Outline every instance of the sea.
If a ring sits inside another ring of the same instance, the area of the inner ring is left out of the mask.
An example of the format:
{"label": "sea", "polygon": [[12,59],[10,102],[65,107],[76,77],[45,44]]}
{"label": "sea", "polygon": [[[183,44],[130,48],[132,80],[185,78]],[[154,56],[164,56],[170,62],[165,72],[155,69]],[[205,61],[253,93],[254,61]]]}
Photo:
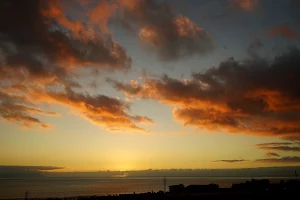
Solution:
{"label": "sea", "polygon": [[[23,199],[27,190],[28,192],[28,198],[50,198],[61,197],[59,198],[67,197],[90,196],[118,195],[119,194],[140,193],[164,191],[164,184],[163,177],[138,177],[104,178],[54,178],[22,179],[0,179],[0,199]],[[168,186],[172,185],[181,184],[185,185],[185,186],[193,184],[209,184],[213,183],[217,184],[222,188],[231,187],[233,183],[240,183],[252,179],[248,177],[166,177],[166,191],[168,191]],[[289,177],[261,177],[255,179],[261,179],[265,178],[270,180],[271,183],[278,183],[282,180],[287,180],[292,179]]]}

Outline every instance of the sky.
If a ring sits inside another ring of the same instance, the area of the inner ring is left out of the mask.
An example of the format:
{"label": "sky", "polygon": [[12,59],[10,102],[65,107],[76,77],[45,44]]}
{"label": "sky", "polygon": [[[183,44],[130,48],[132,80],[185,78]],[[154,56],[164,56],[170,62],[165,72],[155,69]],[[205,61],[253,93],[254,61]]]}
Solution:
{"label": "sky", "polygon": [[210,169],[266,167],[275,166],[298,166],[300,161],[300,85],[297,80],[300,75],[300,4],[298,0],[113,0],[75,0],[71,1],[45,0],[20,1],[16,0],[1,0],[0,8],[0,166],[39,166],[43,169],[67,171],[130,170],[159,169]]}

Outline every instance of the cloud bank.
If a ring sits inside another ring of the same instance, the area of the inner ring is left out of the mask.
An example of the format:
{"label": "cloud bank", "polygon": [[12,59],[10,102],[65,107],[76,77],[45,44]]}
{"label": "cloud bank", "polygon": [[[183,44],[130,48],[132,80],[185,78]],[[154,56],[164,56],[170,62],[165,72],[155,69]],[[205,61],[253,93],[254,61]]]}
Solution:
{"label": "cloud bank", "polygon": [[164,103],[174,107],[173,113],[174,119],[182,123],[187,126],[194,126],[200,129],[233,133],[244,133],[256,135],[267,135],[285,137],[299,137],[300,129],[300,92],[300,88],[297,80],[300,73],[300,61],[299,57],[300,53],[299,49],[291,47],[288,51],[277,56],[271,61],[259,58],[253,58],[243,61],[237,61],[231,58],[222,62],[217,66],[210,69],[204,72],[193,73],[190,79],[175,79],[165,75],[160,78],[145,77],[141,79],[142,83],[134,80],[129,83],[126,83],[109,79],[108,80],[117,90],[122,92],[130,98],[143,99],[150,99]]}
{"label": "cloud bank", "polygon": [[[146,117],[130,114],[130,105],[116,98],[96,94],[92,95],[87,93],[82,86],[76,79],[81,77],[81,72],[85,70],[109,70],[128,71],[131,67],[131,57],[127,55],[126,51],[120,44],[113,40],[113,36],[106,27],[106,21],[114,11],[113,6],[104,1],[94,2],[98,11],[94,12],[81,1],[49,1],[33,0],[28,2],[15,0],[10,1],[6,0],[1,2],[0,15],[0,97],[0,116],[7,121],[17,123],[26,128],[38,126],[42,128],[48,128],[52,126],[40,120],[39,115],[54,116],[59,116],[59,114],[44,110],[39,107],[43,104],[56,103],[67,106],[95,124],[101,125],[111,130],[132,130],[145,132],[146,131],[135,123],[141,123],[152,124],[152,120]],[[101,10],[107,12],[105,16]],[[103,23],[99,26],[100,19]],[[77,13],[80,9],[83,13]]]}

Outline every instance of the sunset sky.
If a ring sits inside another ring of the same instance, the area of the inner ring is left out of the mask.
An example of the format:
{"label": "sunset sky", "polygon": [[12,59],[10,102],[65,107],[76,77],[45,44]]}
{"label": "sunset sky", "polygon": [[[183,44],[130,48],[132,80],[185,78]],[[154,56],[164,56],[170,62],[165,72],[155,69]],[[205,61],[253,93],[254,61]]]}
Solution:
{"label": "sunset sky", "polygon": [[192,169],[213,168],[234,168],[300,165],[300,1],[296,0],[78,0],[71,1],[41,0],[20,1],[15,0],[1,0],[0,8],[0,165],[43,166],[62,167],[64,171],[128,170],[186,168]]}

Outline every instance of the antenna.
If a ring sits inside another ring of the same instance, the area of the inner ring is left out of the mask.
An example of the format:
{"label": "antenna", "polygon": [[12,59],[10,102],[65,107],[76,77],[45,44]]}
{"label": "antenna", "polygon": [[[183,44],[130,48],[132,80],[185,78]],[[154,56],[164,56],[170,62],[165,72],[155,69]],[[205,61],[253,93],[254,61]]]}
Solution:
{"label": "antenna", "polygon": [[164,193],[166,193],[166,182],[167,180],[165,176],[164,176],[163,180],[164,184]]}
{"label": "antenna", "polygon": [[25,200],[27,200],[27,199],[29,195],[29,191],[28,190],[24,193],[25,195]]}

